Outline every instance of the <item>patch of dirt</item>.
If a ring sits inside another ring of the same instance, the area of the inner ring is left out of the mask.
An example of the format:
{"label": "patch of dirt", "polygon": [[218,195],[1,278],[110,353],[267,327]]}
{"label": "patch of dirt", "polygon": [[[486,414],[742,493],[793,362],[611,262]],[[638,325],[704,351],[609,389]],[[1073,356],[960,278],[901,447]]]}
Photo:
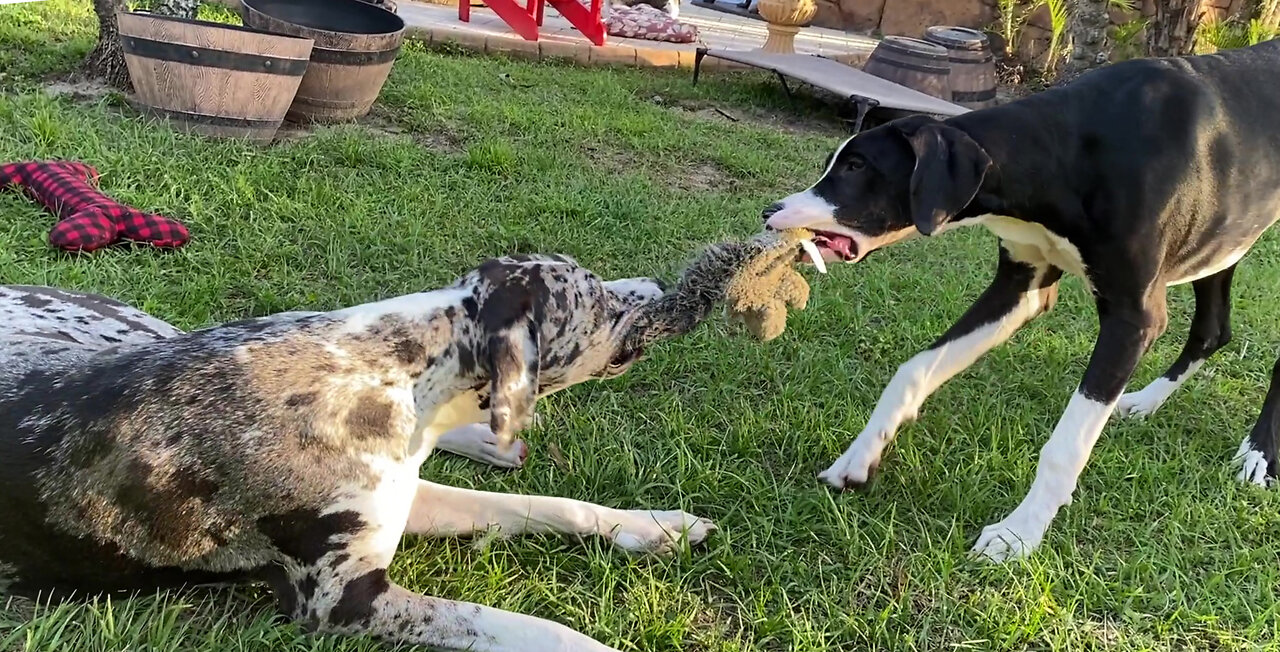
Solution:
{"label": "patch of dirt", "polygon": [[690,168],[679,168],[674,176],[672,186],[680,190],[688,192],[729,191],[738,185],[739,180],[717,163],[703,161]]}
{"label": "patch of dirt", "polygon": [[443,129],[425,132],[417,130],[408,125],[396,120],[394,114],[379,106],[375,105],[369,114],[357,121],[362,127],[388,135],[408,135],[419,145],[429,150],[450,154],[462,154],[465,150],[465,143],[459,135],[447,129]]}
{"label": "patch of dirt", "polygon": [[66,79],[60,79],[44,84],[44,91],[56,97],[68,97],[74,101],[83,102],[97,101],[109,95],[120,94],[120,91],[108,85],[104,81],[97,79],[86,80]]}
{"label": "patch of dirt", "polygon": [[461,138],[451,132],[442,131],[429,133],[419,133],[415,132],[411,135],[419,145],[435,151],[453,154],[460,154],[465,152],[465,145]]}
{"label": "patch of dirt", "polygon": [[588,144],[583,146],[583,154],[591,163],[593,167],[607,172],[622,173],[636,168],[637,161],[635,157],[619,149],[601,147]]}
{"label": "patch of dirt", "polygon": [[654,103],[669,107],[680,113],[704,120],[729,124],[746,124],[765,127],[786,133],[830,135],[844,133],[847,129],[828,107],[813,111],[806,111],[806,105],[813,101],[806,98],[797,98],[797,105],[794,109],[777,111],[768,109],[739,107],[725,108],[706,101],[680,101],[668,104],[655,96]]}
{"label": "patch of dirt", "polygon": [[[660,168],[655,168],[653,160],[644,160],[641,156],[619,149],[587,144],[582,147],[583,154],[595,169],[612,174],[624,174],[642,170],[648,170],[656,174],[656,178],[664,179],[667,186],[685,192],[703,192],[730,189],[740,182],[730,172],[715,162],[705,161],[665,168],[666,163],[659,163]],[[666,168],[665,172],[657,171]]]}
{"label": "patch of dirt", "polygon": [[1021,63],[1012,63],[1006,60],[997,60],[996,64],[997,88],[997,105],[1005,104],[1022,98],[1044,89],[1046,85],[1041,72]]}
{"label": "patch of dirt", "polygon": [[304,138],[313,134],[313,130],[311,126],[285,121],[277,130],[272,143],[278,143],[287,142]]}

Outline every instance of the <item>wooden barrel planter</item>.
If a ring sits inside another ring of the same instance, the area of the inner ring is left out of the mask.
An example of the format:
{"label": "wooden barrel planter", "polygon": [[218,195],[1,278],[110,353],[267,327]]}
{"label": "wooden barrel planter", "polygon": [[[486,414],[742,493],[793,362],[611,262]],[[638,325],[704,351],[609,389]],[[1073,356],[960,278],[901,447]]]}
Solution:
{"label": "wooden barrel planter", "polygon": [[123,12],[118,15],[119,36],[129,74],[136,93],[136,107],[148,114],[164,118],[181,129],[209,136],[271,141],[281,124],[308,67],[313,43],[310,39],[269,33],[242,27],[135,12]]}
{"label": "wooden barrel planter", "polygon": [[405,22],[394,13],[359,0],[243,0],[242,9],[243,22],[250,27],[313,39],[315,43],[311,53],[311,61],[287,117],[297,122],[335,122],[358,118],[369,111],[386,81],[403,42]]}
{"label": "wooden barrel planter", "polygon": [[994,59],[987,35],[977,30],[953,26],[935,26],[927,29],[923,40],[942,46],[947,50],[950,69],[951,102],[975,110],[994,106],[996,96],[996,77]]}
{"label": "wooden barrel planter", "polygon": [[941,46],[918,39],[899,36],[885,36],[873,51],[864,67],[865,72],[941,99],[951,101],[950,68],[946,49]]}

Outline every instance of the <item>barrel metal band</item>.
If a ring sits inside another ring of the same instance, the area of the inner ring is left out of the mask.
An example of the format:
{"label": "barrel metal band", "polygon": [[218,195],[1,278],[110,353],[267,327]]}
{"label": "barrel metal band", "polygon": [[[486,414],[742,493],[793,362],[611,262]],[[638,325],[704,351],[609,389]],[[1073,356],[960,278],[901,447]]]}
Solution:
{"label": "barrel metal band", "polygon": [[145,113],[158,117],[181,122],[220,127],[232,127],[248,129],[274,129],[280,127],[282,119],[260,119],[220,116],[148,106],[139,106]]}
{"label": "barrel metal band", "polygon": [[305,71],[308,64],[308,59],[290,59],[214,49],[129,36],[122,39],[122,48],[125,53],[140,57],[219,69],[289,76],[301,76]]}
{"label": "barrel metal band", "polygon": [[893,67],[930,74],[950,75],[950,67],[945,67],[931,66],[896,60],[874,57],[874,58]]}
{"label": "barrel metal band", "polygon": [[943,62],[948,61],[949,57],[945,53],[939,54],[918,51],[900,47],[895,44],[882,45],[883,49],[888,52],[892,52],[901,55],[931,61]]}
{"label": "barrel metal band", "polygon": [[394,61],[399,53],[400,45],[394,48],[380,51],[361,51],[339,50],[317,47],[313,47],[310,60],[316,63],[340,65],[363,66],[386,63]]}

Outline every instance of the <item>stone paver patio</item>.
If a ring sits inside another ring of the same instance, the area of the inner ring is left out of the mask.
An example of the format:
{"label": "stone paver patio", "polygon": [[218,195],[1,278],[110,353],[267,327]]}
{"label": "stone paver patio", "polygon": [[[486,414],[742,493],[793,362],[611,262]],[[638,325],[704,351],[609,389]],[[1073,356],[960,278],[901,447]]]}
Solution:
{"label": "stone paver patio", "polygon": [[[496,14],[484,7],[473,7],[469,24],[459,21],[457,5],[431,4],[414,0],[400,0],[398,13],[407,23],[409,36],[434,43],[449,43],[475,50],[536,58],[564,58],[586,64],[692,68],[696,50],[700,47],[740,50],[758,49],[766,39],[766,26],[763,21],[701,7],[682,0],[679,20],[698,26],[701,43],[680,44],[609,36],[604,46],[594,46],[548,5],[538,41],[527,41],[515,34]],[[849,63],[861,63],[878,43],[875,39],[825,28],[809,27],[802,30],[795,40],[797,52],[824,56]],[[703,69],[738,68],[740,64],[708,58],[703,61]]]}

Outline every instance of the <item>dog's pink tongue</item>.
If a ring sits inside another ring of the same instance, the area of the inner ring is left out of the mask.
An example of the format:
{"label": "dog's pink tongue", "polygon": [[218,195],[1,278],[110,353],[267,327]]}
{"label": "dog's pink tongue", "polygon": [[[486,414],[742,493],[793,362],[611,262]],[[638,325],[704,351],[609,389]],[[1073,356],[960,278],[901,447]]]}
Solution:
{"label": "dog's pink tongue", "polygon": [[855,245],[850,237],[837,234],[822,233],[817,235],[814,239],[816,244],[835,253],[842,260],[848,261],[856,258]]}
{"label": "dog's pink tongue", "polygon": [[843,259],[848,260],[854,258],[855,254],[853,250],[854,244],[850,237],[842,236],[837,236],[830,239],[828,245],[832,250],[837,252]]}

